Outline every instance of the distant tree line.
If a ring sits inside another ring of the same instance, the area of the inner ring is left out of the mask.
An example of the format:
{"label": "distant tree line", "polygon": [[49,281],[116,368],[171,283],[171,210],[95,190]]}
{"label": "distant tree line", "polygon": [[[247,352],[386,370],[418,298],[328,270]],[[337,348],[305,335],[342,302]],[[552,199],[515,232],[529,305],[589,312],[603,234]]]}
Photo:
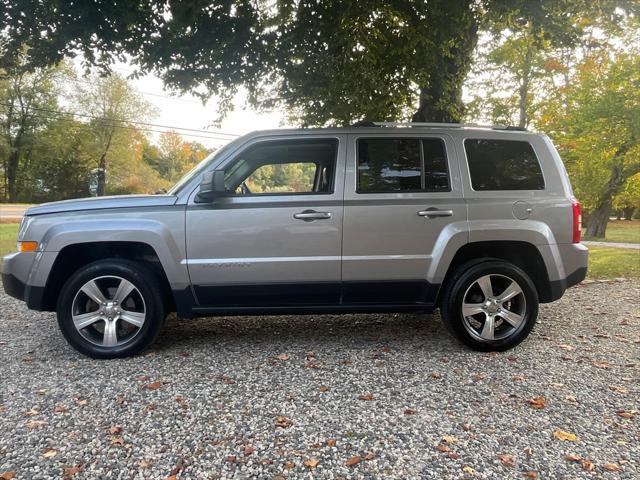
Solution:
{"label": "distant tree line", "polygon": [[155,143],[150,140],[148,132],[139,124],[155,115],[152,106],[120,75],[78,77],[66,63],[57,65],[41,67],[28,71],[18,68],[13,71],[4,71],[0,77],[0,201],[19,202],[39,202],[89,196],[89,173],[98,167],[106,170],[98,186],[99,194],[150,193],[167,188],[208,154],[209,150],[200,143],[186,141],[176,132],[168,131],[161,134]]}

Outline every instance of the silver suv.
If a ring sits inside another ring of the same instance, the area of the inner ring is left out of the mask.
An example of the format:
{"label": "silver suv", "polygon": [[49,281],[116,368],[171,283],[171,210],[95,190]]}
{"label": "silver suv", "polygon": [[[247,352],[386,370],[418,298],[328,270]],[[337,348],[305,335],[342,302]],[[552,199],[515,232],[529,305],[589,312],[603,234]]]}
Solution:
{"label": "silver suv", "polygon": [[3,258],[2,277],[5,291],[36,310],[56,311],[60,330],[74,349],[93,357],[121,357],[137,353],[155,341],[168,311],[184,317],[222,315],[432,311],[439,307],[446,327],[462,342],[477,350],[505,350],[518,344],[530,333],[537,316],[539,302],[552,302],[586,276],[588,249],[580,243],[580,210],[559,155],[547,136],[510,128],[436,124],[374,125],[344,128],[259,131],[233,141],[204,160],[166,195],[106,197],[48,203],[28,209],[18,233],[18,252]]}

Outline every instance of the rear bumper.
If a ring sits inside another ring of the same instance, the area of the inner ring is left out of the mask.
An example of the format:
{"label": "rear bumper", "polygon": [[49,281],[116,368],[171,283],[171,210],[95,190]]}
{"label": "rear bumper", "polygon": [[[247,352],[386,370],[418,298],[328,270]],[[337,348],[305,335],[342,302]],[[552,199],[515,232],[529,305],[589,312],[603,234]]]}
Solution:
{"label": "rear bumper", "polygon": [[566,276],[567,277],[556,280],[550,282],[550,297],[548,301],[555,301],[562,297],[567,288],[577,285],[585,279],[587,274],[588,256],[588,248],[582,244],[566,244],[564,245],[558,245],[560,255]]}

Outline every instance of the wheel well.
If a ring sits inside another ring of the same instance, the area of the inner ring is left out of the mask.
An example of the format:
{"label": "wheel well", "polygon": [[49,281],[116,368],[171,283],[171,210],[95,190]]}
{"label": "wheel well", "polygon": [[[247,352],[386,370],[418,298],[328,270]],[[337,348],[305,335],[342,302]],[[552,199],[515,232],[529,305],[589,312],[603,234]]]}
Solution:
{"label": "wheel well", "polygon": [[164,291],[162,296],[166,299],[166,312],[175,311],[175,304],[169,283],[158,256],[153,248],[147,244],[139,242],[94,242],[71,245],[63,248],[59,253],[48,277],[44,293],[44,310],[55,311],[57,300],[63,285],[72,274],[85,265],[98,260],[109,258],[121,258],[143,263],[155,273],[160,281]]}
{"label": "wheel well", "polygon": [[552,294],[546,266],[538,249],[532,244],[526,242],[512,241],[493,241],[489,242],[477,242],[466,244],[457,251],[448,269],[440,292],[442,293],[458,267],[475,259],[488,258],[500,259],[513,264],[524,270],[534,283],[541,303],[551,301]]}

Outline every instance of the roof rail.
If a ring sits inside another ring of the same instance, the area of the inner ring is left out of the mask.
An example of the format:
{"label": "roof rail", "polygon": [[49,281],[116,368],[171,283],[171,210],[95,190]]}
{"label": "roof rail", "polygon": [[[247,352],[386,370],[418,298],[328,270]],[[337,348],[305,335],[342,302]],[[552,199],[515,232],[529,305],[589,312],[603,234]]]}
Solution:
{"label": "roof rail", "polygon": [[526,131],[526,128],[516,126],[500,125],[486,125],[470,123],[447,123],[425,122],[371,122],[373,125],[383,127],[417,127],[440,128],[463,128],[467,127],[476,128],[483,128],[497,130],[507,130]]}

